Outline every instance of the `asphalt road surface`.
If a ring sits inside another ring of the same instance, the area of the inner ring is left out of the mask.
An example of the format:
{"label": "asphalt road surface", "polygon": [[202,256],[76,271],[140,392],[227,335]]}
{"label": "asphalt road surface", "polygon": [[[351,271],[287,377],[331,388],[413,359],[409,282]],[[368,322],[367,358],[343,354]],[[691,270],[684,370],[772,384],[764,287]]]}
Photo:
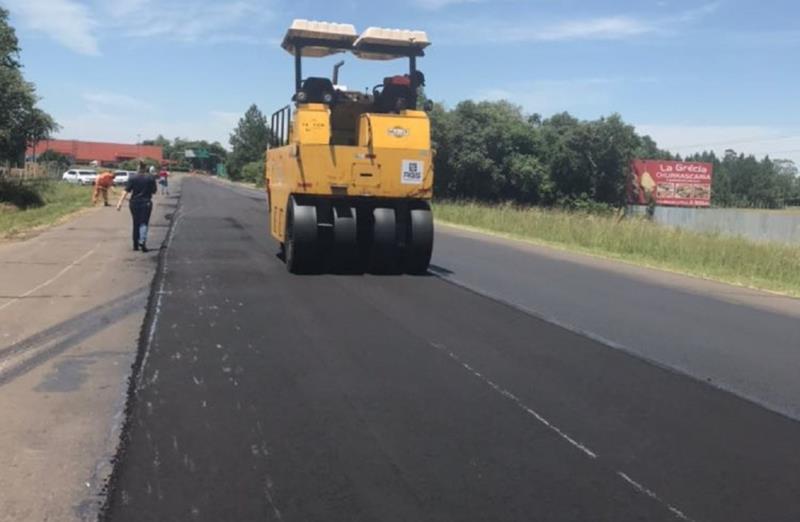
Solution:
{"label": "asphalt road surface", "polygon": [[467,230],[439,226],[436,242],[433,271],[447,279],[569,328],[589,335],[606,343],[732,392],[800,421],[800,300],[647,268],[475,233]]}
{"label": "asphalt road surface", "polygon": [[181,520],[390,521],[655,521],[660,520],[735,521],[800,521],[800,423],[700,381],[663,368],[436,277],[318,275],[288,275],[268,234],[264,198],[197,179],[187,179],[152,299],[152,335],[143,340],[143,367],[133,400],[125,446],[112,485],[105,518],[115,521]]}

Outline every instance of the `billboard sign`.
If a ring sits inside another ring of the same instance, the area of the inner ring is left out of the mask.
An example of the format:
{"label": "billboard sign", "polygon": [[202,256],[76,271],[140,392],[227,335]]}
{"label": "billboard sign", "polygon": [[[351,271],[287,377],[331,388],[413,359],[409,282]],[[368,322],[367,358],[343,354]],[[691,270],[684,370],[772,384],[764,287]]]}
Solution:
{"label": "billboard sign", "polygon": [[713,167],[712,163],[696,162],[687,162],[652,160],[633,160],[631,167],[631,175],[628,190],[629,203],[642,205],[649,204],[652,199],[656,205],[673,206],[679,206],[706,207],[710,206]]}

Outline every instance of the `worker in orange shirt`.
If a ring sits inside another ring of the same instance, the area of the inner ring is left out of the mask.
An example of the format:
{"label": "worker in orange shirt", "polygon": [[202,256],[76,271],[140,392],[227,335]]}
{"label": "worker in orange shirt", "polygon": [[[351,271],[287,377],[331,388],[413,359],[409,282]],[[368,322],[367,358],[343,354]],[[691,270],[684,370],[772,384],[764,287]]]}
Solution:
{"label": "worker in orange shirt", "polygon": [[105,171],[96,177],[95,182],[92,200],[92,206],[96,205],[101,194],[104,202],[104,206],[110,206],[108,199],[108,193],[114,182],[114,174],[109,171]]}

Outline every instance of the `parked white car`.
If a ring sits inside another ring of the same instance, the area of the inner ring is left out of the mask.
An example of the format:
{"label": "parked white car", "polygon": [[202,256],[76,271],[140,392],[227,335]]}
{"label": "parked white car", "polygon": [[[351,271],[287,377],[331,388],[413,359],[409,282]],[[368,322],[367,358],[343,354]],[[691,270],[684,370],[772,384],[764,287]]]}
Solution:
{"label": "parked white car", "polygon": [[129,178],[132,173],[129,171],[121,170],[114,171],[114,185],[125,185],[129,179]]}
{"label": "parked white car", "polygon": [[71,169],[62,174],[62,180],[81,185],[87,185],[94,184],[98,171],[86,169]]}

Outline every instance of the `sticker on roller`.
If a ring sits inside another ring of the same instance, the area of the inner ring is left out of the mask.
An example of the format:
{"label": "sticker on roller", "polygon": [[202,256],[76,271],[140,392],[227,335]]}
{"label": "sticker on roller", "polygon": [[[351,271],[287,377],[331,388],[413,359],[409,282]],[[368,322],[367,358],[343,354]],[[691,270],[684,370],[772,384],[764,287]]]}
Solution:
{"label": "sticker on roller", "polygon": [[401,184],[422,184],[423,181],[424,161],[403,160],[402,163]]}

